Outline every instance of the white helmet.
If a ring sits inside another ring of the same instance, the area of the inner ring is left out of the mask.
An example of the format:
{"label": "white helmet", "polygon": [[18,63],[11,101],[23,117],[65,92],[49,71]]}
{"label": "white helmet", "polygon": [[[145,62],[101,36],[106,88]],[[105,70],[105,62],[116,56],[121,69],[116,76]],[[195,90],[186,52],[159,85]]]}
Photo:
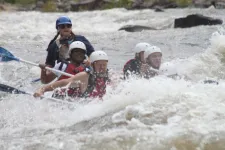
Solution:
{"label": "white helmet", "polygon": [[107,60],[108,62],[108,55],[103,51],[95,51],[91,53],[90,58],[90,62],[92,63],[99,60]]}
{"label": "white helmet", "polygon": [[147,48],[152,45],[149,44],[144,42],[143,42],[136,44],[136,45],[134,49],[134,52],[137,53],[139,53],[146,50],[146,48]]}
{"label": "white helmet", "polygon": [[86,47],[84,43],[80,41],[76,41],[72,42],[69,46],[69,55],[70,55],[72,50],[75,49],[75,48],[84,50],[86,54]]}
{"label": "white helmet", "polygon": [[156,46],[151,46],[147,48],[144,53],[144,58],[147,59],[149,55],[153,54],[151,53],[160,52],[162,55],[162,52],[160,48]]}

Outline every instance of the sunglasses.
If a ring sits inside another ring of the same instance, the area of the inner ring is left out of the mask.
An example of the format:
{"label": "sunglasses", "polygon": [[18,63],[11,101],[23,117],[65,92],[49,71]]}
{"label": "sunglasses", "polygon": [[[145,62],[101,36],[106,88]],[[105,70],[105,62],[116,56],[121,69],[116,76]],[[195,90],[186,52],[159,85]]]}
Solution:
{"label": "sunglasses", "polygon": [[62,24],[57,26],[61,29],[67,28],[65,27],[70,28],[73,26],[70,24]]}

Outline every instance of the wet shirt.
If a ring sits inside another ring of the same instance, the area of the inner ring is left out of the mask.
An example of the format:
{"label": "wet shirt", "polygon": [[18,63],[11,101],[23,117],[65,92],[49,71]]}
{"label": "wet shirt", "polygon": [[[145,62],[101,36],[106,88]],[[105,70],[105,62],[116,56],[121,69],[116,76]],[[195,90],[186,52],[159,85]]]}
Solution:
{"label": "wet shirt", "polygon": [[124,79],[127,79],[130,75],[134,74],[136,75],[140,75],[141,62],[139,60],[135,59],[132,59],[128,61],[124,66],[123,71],[124,75]]}
{"label": "wet shirt", "polygon": [[[56,61],[61,61],[59,60],[66,61],[61,59],[66,59],[68,56],[68,49],[64,49],[62,50],[66,52],[64,53],[60,53],[60,46],[59,42],[56,41],[58,40],[55,41],[49,46],[47,50],[48,52],[45,64],[52,66],[52,67],[55,66]],[[90,55],[94,50],[93,46],[90,43],[84,36],[79,35],[75,35],[73,41],[80,41],[84,43],[86,47],[87,51],[87,55],[90,56]]]}

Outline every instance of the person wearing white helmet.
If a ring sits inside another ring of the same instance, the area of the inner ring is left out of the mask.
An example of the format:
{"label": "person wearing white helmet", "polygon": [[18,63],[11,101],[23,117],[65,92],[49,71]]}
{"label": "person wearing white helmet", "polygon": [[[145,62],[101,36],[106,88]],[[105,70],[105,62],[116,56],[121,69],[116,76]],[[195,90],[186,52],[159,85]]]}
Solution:
{"label": "person wearing white helmet", "polygon": [[88,97],[95,98],[95,97],[102,98],[106,92],[106,87],[108,82],[110,81],[108,77],[108,71],[107,66],[108,62],[108,58],[107,54],[103,51],[94,51],[90,56],[90,58],[91,66],[86,68],[84,72],[81,72],[72,77],[58,81],[43,87],[39,89],[34,93],[34,97],[39,97],[45,93],[43,92],[51,91],[55,90],[54,89],[68,85],[69,87],[68,89],[64,89],[64,91],[66,91],[62,97],[63,99],[67,96],[72,97],[79,97],[84,98]]}
{"label": "person wearing white helmet", "polygon": [[80,41],[84,43],[86,47],[86,53],[89,58],[90,54],[94,51],[94,49],[92,45],[87,38],[81,35],[79,35],[75,34],[72,30],[72,22],[70,18],[66,16],[60,16],[56,21],[55,27],[57,31],[57,33],[53,39],[50,42],[47,48],[47,56],[44,64],[40,64],[39,67],[43,70],[41,71],[45,70],[45,67],[49,67],[52,68],[58,63],[62,61],[68,61],[69,57],[68,53],[70,44],[75,41]]}
{"label": "person wearing white helmet", "polygon": [[150,46],[149,49],[148,47],[144,53],[144,56],[146,60],[146,63],[150,65],[151,67],[155,69],[159,69],[161,65],[162,53],[161,49],[159,47],[155,46]]}
{"label": "person wearing white helmet", "polygon": [[[59,63],[55,65],[54,69],[56,69],[70,74],[74,75],[80,72],[84,71],[84,70],[86,67],[84,63],[83,63],[86,57],[86,47],[84,43],[80,41],[74,41],[74,42],[70,44],[68,53],[69,57],[69,62],[65,61],[59,62]],[[41,79],[42,83],[48,83],[52,81],[53,81],[57,76],[59,81],[60,80],[65,79],[70,77],[63,75],[51,72],[46,72],[45,68],[44,70],[43,68],[41,74]]]}
{"label": "person wearing white helmet", "polygon": [[143,68],[146,68],[144,56],[144,52],[147,48],[151,46],[149,43],[142,42],[137,44],[136,45],[134,49],[135,54],[135,58],[134,59],[130,59],[124,66],[123,71],[124,75],[124,79],[128,78],[131,74],[140,75],[143,70],[146,70]]}
{"label": "person wearing white helmet", "polygon": [[[162,52],[160,48],[156,46],[151,46],[147,48],[144,53],[144,58],[147,65],[149,66],[147,70],[145,70],[144,75],[147,78],[152,77],[158,74],[158,72],[153,70],[159,70],[161,65],[162,56]],[[151,69],[152,68],[154,69]]]}

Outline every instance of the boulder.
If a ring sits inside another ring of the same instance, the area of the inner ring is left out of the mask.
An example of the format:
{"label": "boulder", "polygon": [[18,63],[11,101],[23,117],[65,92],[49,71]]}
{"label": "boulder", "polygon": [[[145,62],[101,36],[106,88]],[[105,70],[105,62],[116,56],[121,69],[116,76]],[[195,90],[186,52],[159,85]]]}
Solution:
{"label": "boulder", "polygon": [[145,9],[149,8],[151,9],[153,8],[154,10],[154,7],[167,8],[177,8],[178,6],[175,2],[167,0],[155,0],[149,1],[139,0],[135,0],[132,5],[131,8],[127,8],[130,10],[135,9]]}
{"label": "boulder", "polygon": [[0,11],[5,11],[6,10],[3,5],[0,5]]}
{"label": "boulder", "polygon": [[165,11],[161,8],[157,6],[155,7],[154,8],[155,12],[163,12]]}
{"label": "boulder", "polygon": [[102,9],[102,7],[106,4],[111,4],[115,2],[111,0],[81,0],[77,2],[71,2],[71,11],[87,10],[95,10]]}
{"label": "boulder", "polygon": [[[216,25],[221,24],[224,22],[220,19],[217,19],[209,17],[204,16],[199,14],[191,14],[193,15],[189,15],[183,18],[178,18],[174,20],[174,28],[187,28],[202,25]],[[147,26],[139,25],[126,25],[122,27],[118,30],[124,30],[128,32],[139,32],[145,30],[161,30],[166,29],[171,27],[167,26],[163,28],[159,29]]]}
{"label": "boulder", "polygon": [[220,19],[216,19],[209,17],[204,16],[199,14],[191,14],[193,15],[188,15],[188,16],[183,18],[179,18],[175,19],[174,24],[174,28],[186,28],[202,25],[216,25],[221,24],[224,22]]}
{"label": "boulder", "polygon": [[157,30],[157,29],[150,27],[138,25],[127,25],[122,27],[118,30],[124,30],[128,32],[139,32],[145,30]]}

